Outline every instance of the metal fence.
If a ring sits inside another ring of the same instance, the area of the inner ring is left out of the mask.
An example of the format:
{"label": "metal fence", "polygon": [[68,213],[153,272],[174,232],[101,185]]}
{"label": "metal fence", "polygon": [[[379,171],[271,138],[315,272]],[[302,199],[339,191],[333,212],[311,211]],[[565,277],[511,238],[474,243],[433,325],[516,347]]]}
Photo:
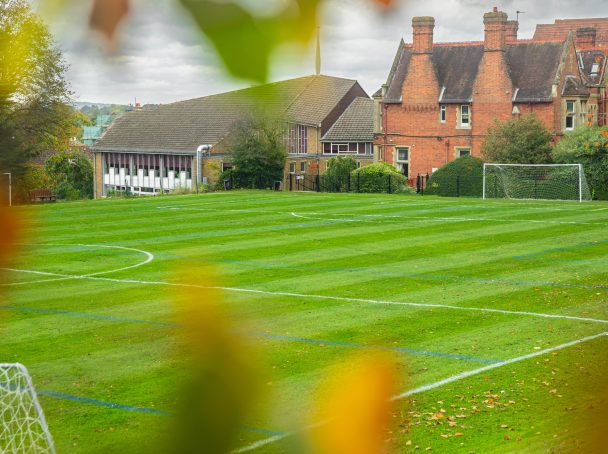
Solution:
{"label": "metal fence", "polygon": [[[298,174],[286,174],[283,189],[289,191],[304,191],[337,193],[341,192],[368,193],[394,193],[403,191],[403,185],[402,180],[395,176],[390,174],[386,175],[363,175],[356,173],[342,176]],[[423,191],[425,177],[419,178],[419,190]]]}

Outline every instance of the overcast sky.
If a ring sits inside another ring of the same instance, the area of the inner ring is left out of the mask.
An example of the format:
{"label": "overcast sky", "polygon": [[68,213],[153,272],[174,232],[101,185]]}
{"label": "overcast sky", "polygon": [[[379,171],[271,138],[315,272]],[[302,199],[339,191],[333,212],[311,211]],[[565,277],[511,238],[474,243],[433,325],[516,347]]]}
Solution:
{"label": "overcast sky", "polygon": [[[228,76],[211,46],[195,28],[174,0],[133,0],[132,14],[122,27],[119,52],[109,58],[98,40],[92,39],[86,28],[89,0],[78,0],[78,9],[62,19],[53,22],[52,29],[70,67],[68,78],[79,101],[129,104],[137,100],[143,103],[165,103],[217,93],[251,85],[248,81],[236,80]],[[386,15],[368,0],[326,0],[321,17],[322,73],[357,80],[370,95],[385,81],[401,37],[408,42],[412,40],[411,21],[412,16],[426,15],[435,17],[435,41],[483,40],[482,15],[496,6],[514,19],[517,10],[524,11],[520,16],[519,38],[532,38],[536,23],[551,23],[557,18],[608,17],[606,0],[496,0],[409,0],[397,1],[397,7]],[[275,81],[314,73],[314,42],[307,48],[283,48],[274,57],[271,80]],[[286,0],[240,0],[256,8],[275,8]]]}

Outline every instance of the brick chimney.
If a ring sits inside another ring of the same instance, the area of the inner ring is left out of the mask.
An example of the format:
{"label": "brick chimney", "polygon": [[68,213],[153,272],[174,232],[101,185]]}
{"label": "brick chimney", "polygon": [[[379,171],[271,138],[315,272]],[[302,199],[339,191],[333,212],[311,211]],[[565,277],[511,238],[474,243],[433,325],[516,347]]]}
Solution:
{"label": "brick chimney", "polygon": [[576,30],[575,45],[578,48],[591,48],[595,47],[596,43],[596,28],[592,27],[588,27],[584,28],[580,28]]}
{"label": "brick chimney", "polygon": [[435,22],[434,17],[425,16],[420,17],[415,17],[412,19],[413,35],[413,54],[428,54],[432,53],[433,45],[433,33]]}
{"label": "brick chimney", "polygon": [[484,23],[485,29],[484,50],[487,51],[505,51],[505,40],[507,20],[508,17],[506,13],[498,11],[497,7],[494,7],[493,11],[484,14]]}
{"label": "brick chimney", "polygon": [[510,20],[506,22],[506,32],[505,39],[507,43],[512,43],[517,41],[518,37],[518,31],[519,25],[517,20]]}
{"label": "brick chimney", "polygon": [[432,58],[433,48],[433,33],[435,22],[433,17],[424,16],[412,18],[413,36],[412,55],[402,92],[403,106],[406,111],[426,112],[428,124],[435,125],[438,114],[438,101],[440,88],[438,83]]}

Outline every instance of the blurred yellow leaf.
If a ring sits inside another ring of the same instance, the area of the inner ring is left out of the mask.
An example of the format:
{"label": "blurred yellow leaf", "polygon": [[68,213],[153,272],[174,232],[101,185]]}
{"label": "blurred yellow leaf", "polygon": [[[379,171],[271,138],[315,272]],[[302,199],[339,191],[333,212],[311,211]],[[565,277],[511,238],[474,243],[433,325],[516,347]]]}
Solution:
{"label": "blurred yellow leaf", "polygon": [[[226,453],[235,447],[239,431],[246,423],[245,418],[251,409],[260,389],[259,362],[246,340],[236,334],[236,330],[220,310],[222,298],[218,290],[195,287],[182,287],[174,296],[178,321],[182,327],[178,332],[180,349],[179,354],[186,358],[185,382],[180,395],[176,423],[169,450],[176,453],[204,452],[214,454]],[[179,282],[183,284],[209,286],[218,285],[211,268],[187,269],[179,275]]]}
{"label": "blurred yellow leaf", "polygon": [[110,45],[114,45],[115,41],[116,32],[120,24],[129,12],[129,0],[94,0],[93,8],[91,12],[90,21],[91,28],[100,32],[108,41]]}
{"label": "blurred yellow leaf", "polygon": [[396,390],[396,372],[393,363],[383,356],[367,356],[353,361],[333,375],[317,396],[313,421],[324,421],[311,430],[310,447],[313,454],[334,454],[338,453],[361,454],[379,453],[383,450],[384,442],[391,419],[392,402],[389,400]]}

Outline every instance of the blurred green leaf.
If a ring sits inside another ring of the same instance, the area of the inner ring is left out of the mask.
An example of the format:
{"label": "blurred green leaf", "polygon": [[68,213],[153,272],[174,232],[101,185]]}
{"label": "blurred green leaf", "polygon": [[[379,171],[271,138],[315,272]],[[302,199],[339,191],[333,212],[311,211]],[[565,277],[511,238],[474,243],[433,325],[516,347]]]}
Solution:
{"label": "blurred green leaf", "polygon": [[201,30],[210,40],[215,47],[230,73],[235,76],[263,83],[267,81],[271,55],[277,46],[289,42],[307,42],[313,36],[317,21],[317,8],[322,0],[293,0],[280,12],[274,16],[261,18],[254,15],[235,2],[218,2],[210,0],[179,0],[191,15]]}

